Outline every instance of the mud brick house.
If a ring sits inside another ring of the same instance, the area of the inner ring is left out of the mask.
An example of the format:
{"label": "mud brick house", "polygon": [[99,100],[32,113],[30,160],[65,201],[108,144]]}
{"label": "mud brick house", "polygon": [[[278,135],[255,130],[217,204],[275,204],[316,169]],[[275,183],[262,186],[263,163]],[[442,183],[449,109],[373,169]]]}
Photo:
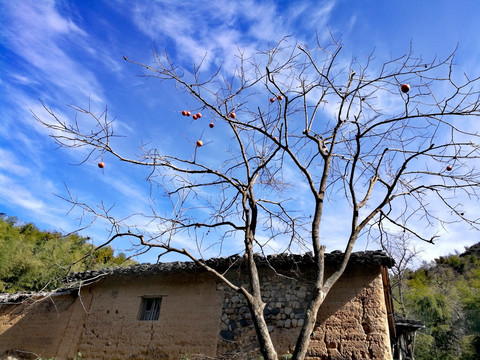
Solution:
{"label": "mud brick house", "polygon": [[[84,359],[178,359],[188,354],[189,358],[202,354],[213,357],[225,354],[245,353],[256,350],[256,341],[250,313],[243,298],[193,262],[177,262],[176,263],[142,264],[124,268],[74,274],[65,288],[48,294],[10,295],[0,296],[0,358],[9,354],[33,353],[46,358],[71,359],[80,351]],[[393,359],[392,351],[398,344],[386,269],[393,265],[393,260],[381,252],[368,251],[354,253],[344,274],[328,296],[320,310],[307,358],[312,360],[329,359]],[[264,299],[267,304],[265,312],[273,340],[280,354],[287,354],[292,350],[297,335],[304,320],[303,310],[309,295],[309,281],[311,277],[312,257],[308,255],[276,255],[258,259]],[[236,284],[246,284],[246,272],[239,257],[233,257],[207,260],[208,264],[220,270],[228,270],[226,274]],[[341,259],[341,252],[326,254],[327,273]]]}

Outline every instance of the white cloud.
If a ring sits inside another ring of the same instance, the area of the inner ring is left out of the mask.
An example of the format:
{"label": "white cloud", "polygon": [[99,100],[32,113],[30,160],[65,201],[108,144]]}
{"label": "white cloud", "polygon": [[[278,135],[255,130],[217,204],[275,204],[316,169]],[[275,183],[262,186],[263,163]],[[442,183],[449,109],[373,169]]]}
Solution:
{"label": "white cloud", "polygon": [[12,74],[18,78],[29,78],[31,82],[41,82],[44,88],[48,86],[54,86],[57,91],[62,91],[64,95],[68,94],[80,97],[83,103],[85,98],[89,98],[93,101],[101,102],[104,96],[100,86],[94,74],[72,55],[68,54],[69,50],[74,49],[80,52],[86,43],[87,34],[70,19],[63,17],[55,7],[55,1],[34,1],[8,2],[4,4],[7,10],[6,20],[8,25],[5,37],[9,47],[30,64],[31,68],[27,74]]}
{"label": "white cloud", "polygon": [[13,175],[20,176],[25,176],[31,174],[31,169],[27,167],[22,165],[22,162],[16,154],[8,150],[0,148],[0,169],[4,171]]}
{"label": "white cloud", "polygon": [[11,204],[13,204],[29,210],[36,211],[38,212],[45,209],[45,203],[32,193],[24,187],[18,185],[10,178],[0,174],[0,193],[1,197]]}
{"label": "white cloud", "polygon": [[[294,34],[299,23],[303,28],[308,24],[315,29],[320,28],[325,30],[336,1],[325,1],[315,7],[315,11],[311,13],[311,8],[297,3],[289,5],[289,17],[279,15],[278,3],[252,0],[239,2],[224,1],[206,1],[188,2],[165,1],[150,2],[142,1],[136,2],[132,17],[135,23],[142,32],[161,43],[172,40],[176,43],[176,50],[179,58],[186,58],[190,62],[198,63],[206,54],[205,65],[206,69],[212,62],[216,65],[224,64],[225,68],[233,70],[232,63],[236,61],[237,45],[251,53],[248,49],[263,49],[274,44],[287,34]],[[321,36],[328,35],[328,31],[324,31]],[[306,16],[310,21],[305,21]]]}

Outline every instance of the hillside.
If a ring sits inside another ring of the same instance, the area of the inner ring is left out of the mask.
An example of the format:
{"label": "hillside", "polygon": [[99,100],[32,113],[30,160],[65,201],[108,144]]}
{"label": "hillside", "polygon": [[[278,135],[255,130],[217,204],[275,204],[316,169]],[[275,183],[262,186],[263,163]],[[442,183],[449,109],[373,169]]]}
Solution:
{"label": "hillside", "polygon": [[59,286],[65,276],[71,271],[83,271],[87,270],[128,265],[135,262],[126,261],[126,256],[121,253],[115,256],[112,247],[104,247],[98,251],[92,252],[94,248],[89,238],[82,237],[76,234],[65,236],[60,233],[40,230],[32,223],[23,224],[15,218],[2,215],[0,219],[0,292],[10,292],[50,290]]}
{"label": "hillside", "polygon": [[480,359],[480,242],[460,253],[443,256],[428,264],[414,271],[409,271],[403,284],[405,296],[405,302],[406,316],[412,318],[423,321],[427,327],[418,332],[415,351],[417,360],[450,359],[456,359],[469,360]]}

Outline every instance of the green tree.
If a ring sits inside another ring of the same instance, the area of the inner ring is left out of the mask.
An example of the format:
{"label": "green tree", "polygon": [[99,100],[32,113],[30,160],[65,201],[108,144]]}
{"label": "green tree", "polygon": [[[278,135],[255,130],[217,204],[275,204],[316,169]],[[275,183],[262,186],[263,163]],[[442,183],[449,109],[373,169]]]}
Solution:
{"label": "green tree", "polygon": [[425,323],[426,328],[418,333],[415,350],[416,359],[421,360],[454,359],[471,360],[480,358],[480,272],[477,255],[468,250],[463,254],[455,254],[441,257],[431,264],[426,264],[415,271],[410,271],[406,288],[405,307],[409,316],[421,320]]}
{"label": "green tree", "polygon": [[464,306],[466,325],[470,335],[465,347],[466,352],[470,352],[471,353],[470,357],[464,359],[480,359],[480,266],[479,268],[476,255],[472,256],[471,264],[476,264],[478,268],[470,270],[467,274],[467,280],[463,285],[461,289],[462,297],[462,301]]}
{"label": "green tree", "polygon": [[71,271],[80,271],[131,264],[133,262],[127,260],[124,254],[114,255],[114,250],[109,246],[102,247],[97,253],[95,248],[87,239],[76,234],[65,236],[57,232],[41,231],[32,223],[22,225],[17,223],[16,219],[2,217],[0,221],[0,273],[0,292],[36,291],[52,289],[59,286],[63,278]]}

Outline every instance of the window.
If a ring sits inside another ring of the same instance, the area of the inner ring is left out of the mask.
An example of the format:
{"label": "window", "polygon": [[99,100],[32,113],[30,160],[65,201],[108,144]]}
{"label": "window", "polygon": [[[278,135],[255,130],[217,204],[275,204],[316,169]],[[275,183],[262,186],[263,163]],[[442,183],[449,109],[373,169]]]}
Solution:
{"label": "window", "polygon": [[162,297],[142,297],[141,310],[139,320],[144,321],[155,321],[159,319],[160,308]]}

